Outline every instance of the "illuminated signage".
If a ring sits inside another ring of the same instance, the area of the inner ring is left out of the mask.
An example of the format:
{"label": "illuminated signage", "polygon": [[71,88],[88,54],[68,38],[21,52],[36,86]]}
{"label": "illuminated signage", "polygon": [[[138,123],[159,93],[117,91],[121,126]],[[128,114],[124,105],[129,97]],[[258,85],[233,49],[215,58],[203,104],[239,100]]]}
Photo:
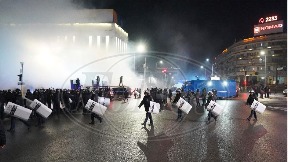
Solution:
{"label": "illuminated signage", "polygon": [[267,34],[283,32],[283,20],[279,20],[281,21],[274,21],[262,24],[254,25],[254,36],[264,35]]}
{"label": "illuminated signage", "polygon": [[259,19],[259,23],[263,24],[264,23],[275,21],[279,20],[278,19],[278,17],[276,16],[268,16],[270,17],[262,18]]}

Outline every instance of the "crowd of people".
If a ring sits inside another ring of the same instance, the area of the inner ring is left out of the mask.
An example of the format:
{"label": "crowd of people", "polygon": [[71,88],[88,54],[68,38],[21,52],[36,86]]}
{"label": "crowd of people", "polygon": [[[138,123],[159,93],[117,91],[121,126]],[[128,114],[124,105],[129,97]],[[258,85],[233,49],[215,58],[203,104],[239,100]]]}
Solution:
{"label": "crowd of people", "polygon": [[[61,89],[55,89],[51,88],[47,89],[35,89],[33,92],[28,89],[26,93],[23,98],[20,89],[10,90],[0,90],[0,117],[2,121],[6,117],[11,117],[11,124],[10,129],[7,130],[10,132],[15,132],[15,117],[8,115],[4,113],[4,106],[9,102],[11,102],[24,107],[29,108],[29,106],[34,99],[36,99],[47,106],[48,108],[52,109],[52,115],[55,114],[60,115],[58,114],[64,111],[71,112],[82,111],[83,114],[87,114],[89,113],[84,107],[90,98],[91,100],[97,101],[99,97],[105,97],[110,98],[110,88],[104,88],[97,90],[81,89],[77,90]],[[37,120],[37,126],[42,127],[45,121],[43,117],[34,112],[32,112],[31,118]],[[31,121],[29,122],[19,119],[22,122],[26,125],[29,130]]]}
{"label": "crowd of people", "polygon": [[260,98],[264,99],[262,98],[266,97],[264,98],[269,98],[269,94],[271,93],[270,87],[268,86],[269,85],[265,86],[261,84],[259,86],[255,85],[250,88],[254,91],[254,92],[257,97],[258,97],[260,93]]}
{"label": "crowd of people", "polygon": [[[0,127],[0,147],[5,147],[5,139],[3,138],[5,135],[4,127],[2,121],[6,117],[11,117],[11,123],[10,127],[7,131],[11,132],[15,132],[15,117],[5,114],[4,113],[4,106],[9,102],[28,108],[30,103],[35,99],[46,105],[52,109],[52,115],[54,114],[58,115],[64,111],[71,112],[78,111],[82,111],[83,114],[91,114],[91,122],[88,124],[95,124],[94,118],[97,118],[102,123],[102,117],[94,113],[88,112],[84,107],[89,99],[93,100],[97,102],[99,97],[111,98],[111,90],[108,88],[104,88],[96,90],[82,89],[77,90],[61,89],[56,89],[51,88],[47,89],[35,89],[33,92],[28,89],[24,97],[23,98],[20,89],[12,90],[0,90],[0,116],[1,120]],[[185,92],[179,88],[174,95],[171,89],[162,89],[155,87],[157,88],[153,88],[145,90],[143,98],[138,107],[144,105],[146,113],[146,117],[142,125],[146,126],[146,122],[150,119],[150,125],[153,126],[153,121],[151,113],[149,113],[150,101],[156,102],[160,104],[160,111],[164,109],[168,102],[168,98],[174,106],[182,96],[190,105],[195,100],[197,108],[198,107],[202,106],[206,109],[210,101],[216,101],[217,97],[217,91],[211,91],[207,92],[206,88],[204,88],[200,91],[198,88],[195,92],[189,91]],[[37,112],[32,112],[30,119],[36,119],[37,122],[36,126],[41,127],[45,123],[45,119],[41,116],[36,113]],[[258,100],[256,92],[251,92],[247,100],[247,105],[251,105],[254,100]],[[134,93],[135,99],[141,98],[141,89],[136,89],[131,93]],[[131,94],[126,88],[123,98],[124,102],[126,102]],[[217,118],[209,109],[208,112],[208,121],[209,123],[212,116],[216,122]],[[255,110],[251,110],[251,113],[247,119],[249,122],[251,118],[254,114],[255,121],[257,118]],[[178,107],[178,112],[177,121],[181,120],[183,119],[182,112]],[[29,122],[19,119],[22,122],[26,125],[29,131],[31,124],[31,120]],[[199,103],[202,98],[202,105]]]}

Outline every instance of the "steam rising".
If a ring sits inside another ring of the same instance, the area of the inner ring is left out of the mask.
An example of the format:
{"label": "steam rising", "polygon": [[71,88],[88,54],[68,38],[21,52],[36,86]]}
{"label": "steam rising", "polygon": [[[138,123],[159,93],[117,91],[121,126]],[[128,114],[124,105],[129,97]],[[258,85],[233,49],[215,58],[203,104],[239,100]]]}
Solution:
{"label": "steam rising", "polygon": [[[100,61],[96,61],[117,54],[116,52],[107,52],[105,48],[96,49],[95,45],[89,48],[87,35],[82,35],[80,39],[71,37],[71,32],[64,27],[60,30],[52,24],[72,20],[71,14],[80,9],[67,0],[51,0],[47,1],[33,0],[25,0],[17,1],[5,0],[0,2],[1,22],[0,30],[1,34],[0,42],[1,44],[0,53],[1,57],[0,64],[0,89],[14,88],[19,87],[17,83],[20,72],[20,62],[24,62],[23,78],[25,83],[26,88],[68,88],[70,87],[70,79],[79,78],[83,86],[91,86],[92,80],[87,80],[85,72],[93,72],[94,80],[98,74],[101,79],[101,83],[114,86],[118,86],[120,76],[124,76],[123,80],[124,84],[133,88],[140,87],[141,80],[135,78],[141,78],[141,76],[136,76],[131,69],[131,64],[133,57],[123,59],[128,56],[117,56]],[[112,72],[112,79],[110,80],[105,76],[104,72]],[[88,23],[89,19],[85,20],[81,20]]]}

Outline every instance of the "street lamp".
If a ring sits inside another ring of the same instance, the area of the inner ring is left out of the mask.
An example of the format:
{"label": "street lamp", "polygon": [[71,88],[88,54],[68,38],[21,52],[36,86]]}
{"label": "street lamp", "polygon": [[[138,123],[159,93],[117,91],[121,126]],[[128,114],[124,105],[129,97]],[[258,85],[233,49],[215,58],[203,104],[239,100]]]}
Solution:
{"label": "street lamp", "polygon": [[21,76],[22,77],[20,82],[21,88],[21,96],[23,97],[24,96],[23,87],[23,75],[24,69],[23,71],[24,62],[20,62],[21,68],[20,70]]}
{"label": "street lamp", "polygon": [[266,56],[265,51],[260,51],[260,54],[263,55],[264,55],[265,63],[265,74],[264,87],[266,87],[267,71],[266,70]]}
{"label": "street lamp", "polygon": [[163,64],[163,61],[161,60],[158,62],[156,62],[156,69],[158,69],[158,63]]}
{"label": "street lamp", "polygon": [[[146,46],[144,44],[140,43],[139,43],[136,48],[136,50],[138,53],[142,53],[146,52]],[[134,53],[134,72],[136,72],[136,53]]]}
{"label": "street lamp", "polygon": [[[139,44],[138,44],[137,48],[137,52],[142,53],[146,52],[146,48],[145,44],[141,43]],[[145,62],[143,66],[144,70],[144,74],[143,78],[144,76],[143,83],[143,85],[145,89],[146,79],[146,71],[147,67],[146,60],[146,55],[145,57]]]}
{"label": "street lamp", "polygon": [[203,67],[205,70],[205,79],[207,79],[206,74],[206,68],[204,68],[204,67],[205,66],[200,66],[201,69],[203,69]]}
{"label": "street lamp", "polygon": [[[211,77],[213,77],[214,73],[214,66],[213,68],[214,65],[211,61],[211,67],[212,65],[211,69],[212,67],[211,71],[212,69],[211,73]],[[206,58],[206,62],[210,63],[210,59],[208,58]]]}

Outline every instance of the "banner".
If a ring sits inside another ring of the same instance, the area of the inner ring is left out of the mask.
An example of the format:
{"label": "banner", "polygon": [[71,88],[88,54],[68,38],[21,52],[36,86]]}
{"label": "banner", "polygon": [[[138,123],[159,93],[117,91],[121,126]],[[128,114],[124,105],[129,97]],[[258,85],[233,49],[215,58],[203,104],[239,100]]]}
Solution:
{"label": "banner", "polygon": [[152,101],[150,101],[150,105],[149,110],[148,112],[156,114],[158,114],[160,109],[160,104]]}
{"label": "banner", "polygon": [[258,101],[256,101],[255,98],[251,106],[251,109],[256,111],[257,112],[261,113],[262,114],[265,110],[266,108],[267,107]]}
{"label": "banner", "polygon": [[48,118],[49,116],[52,112],[52,110],[42,103],[36,99],[34,99],[32,103],[31,102],[30,106],[33,110],[44,118]]}
{"label": "banner", "polygon": [[182,111],[187,114],[189,113],[189,112],[192,108],[192,106],[186,101],[181,97],[180,98],[176,104],[177,107]]}
{"label": "banner", "polygon": [[107,109],[108,108],[104,106],[90,99],[89,99],[86,105],[85,104],[85,109],[87,109],[87,110],[97,114],[103,116],[105,112]]}
{"label": "banner", "polygon": [[214,101],[210,101],[207,107],[207,110],[212,111],[212,113],[216,116],[220,115],[222,113],[223,109],[223,107]]}
{"label": "banner", "polygon": [[11,102],[8,102],[8,103],[4,109],[4,113],[8,114],[17,118],[19,118],[26,121],[28,120],[32,112],[32,110],[26,108],[18,105]]}

